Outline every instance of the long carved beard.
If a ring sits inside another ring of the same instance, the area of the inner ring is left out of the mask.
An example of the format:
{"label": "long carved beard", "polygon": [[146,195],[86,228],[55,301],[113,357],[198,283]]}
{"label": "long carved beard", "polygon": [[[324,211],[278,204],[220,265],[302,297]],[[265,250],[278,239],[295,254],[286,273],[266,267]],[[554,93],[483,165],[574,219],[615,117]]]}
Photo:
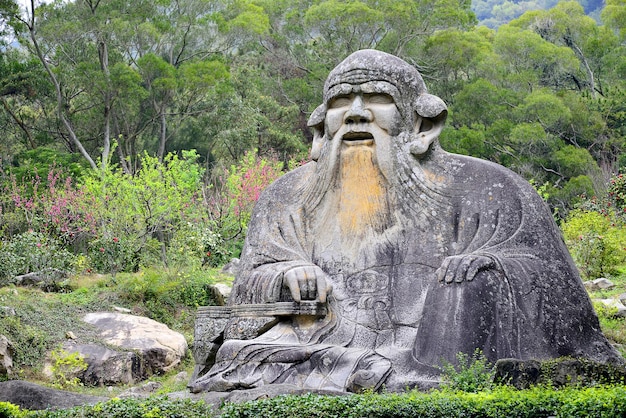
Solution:
{"label": "long carved beard", "polygon": [[372,147],[356,146],[358,147],[347,147],[342,150],[339,162],[339,174],[337,191],[339,200],[337,217],[342,236],[350,240],[365,238],[368,232],[382,233],[389,225],[390,211],[391,210],[388,199],[388,185],[375,161],[375,155]]}
{"label": "long carved beard", "polygon": [[332,248],[349,258],[358,259],[361,252],[373,247],[368,237],[376,239],[393,225],[394,213],[393,195],[390,190],[390,186],[378,166],[375,147],[353,146],[341,147],[341,141],[328,142],[318,162],[317,174],[302,192],[304,202],[303,207],[304,222],[308,225],[307,229],[315,234],[317,247],[328,250]]}

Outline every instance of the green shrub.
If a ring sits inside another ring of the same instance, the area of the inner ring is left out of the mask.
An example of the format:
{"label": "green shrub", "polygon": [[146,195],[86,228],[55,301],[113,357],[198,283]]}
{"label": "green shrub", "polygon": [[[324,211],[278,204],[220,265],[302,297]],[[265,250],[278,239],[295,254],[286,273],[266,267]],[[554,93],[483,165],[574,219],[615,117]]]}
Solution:
{"label": "green shrub", "polygon": [[91,406],[78,407],[62,411],[34,411],[29,413],[26,417],[69,418],[182,418],[207,418],[213,416],[211,412],[211,406],[201,401],[181,400],[173,400],[160,396],[141,400],[132,398],[124,399],[115,398],[108,401]]}
{"label": "green shrub", "polygon": [[29,231],[14,236],[9,240],[5,241],[0,244],[0,264],[2,267],[0,270],[0,284],[6,284],[6,280],[17,275],[41,271],[47,269],[57,269],[65,271],[71,271],[74,259],[73,255],[62,247],[58,241],[41,233],[33,231]]}
{"label": "green shrub", "polygon": [[583,277],[587,279],[593,279],[615,273],[617,266],[626,260],[626,228],[616,219],[611,219],[610,215],[598,213],[594,211],[574,210],[569,215],[567,219],[562,225],[563,234],[571,254]]}
{"label": "green shrub", "polygon": [[19,407],[8,402],[0,402],[0,417],[13,418],[21,418],[26,416],[27,412],[20,410]]}
{"label": "green shrub", "polygon": [[10,316],[3,318],[0,322],[0,334],[5,335],[12,343],[14,350],[13,362],[16,369],[24,366],[35,367],[40,366],[41,362],[50,343],[50,336],[40,329],[32,325],[26,323],[18,316]]}
{"label": "green shrub", "polygon": [[625,416],[626,410],[626,387],[617,385],[582,389],[566,388],[559,390],[543,387],[535,387],[522,391],[506,386],[498,387],[486,392],[471,393],[448,390],[437,390],[429,393],[413,392],[402,394],[370,394],[335,397],[314,395],[294,396],[283,396],[270,399],[238,404],[226,404],[222,410],[221,418],[268,417],[278,418],[289,417],[311,418],[332,417],[375,417],[398,418],[429,417],[433,418],[462,417],[547,417],[551,416],[566,417],[580,417],[584,416],[603,417]]}
{"label": "green shrub", "polygon": [[454,365],[448,362],[444,362],[442,369],[442,387],[454,390],[458,390],[466,392],[476,392],[492,388],[495,373],[495,369],[487,360],[480,349],[476,349],[471,356],[464,353],[457,353],[456,357],[458,364]]}
{"label": "green shrub", "polygon": [[81,354],[77,352],[70,353],[65,350],[59,348],[52,351],[50,355],[52,362],[52,366],[53,382],[55,386],[62,388],[69,388],[81,385],[78,375],[83,372],[88,368],[88,365]]}
{"label": "green shrub", "polygon": [[254,418],[258,417],[289,418],[295,417],[304,418],[361,418],[415,418],[482,417],[486,418],[517,417],[609,417],[626,416],[626,387],[619,384],[586,388],[562,388],[558,390],[548,387],[536,386],[526,390],[517,390],[511,387],[501,386],[486,392],[471,393],[448,390],[435,390],[428,393],[418,392],[350,395],[342,396],[325,396],[309,394],[299,396],[291,395],[241,403],[227,403],[218,411],[212,411],[208,404],[187,400],[172,400],[163,396],[153,397],[144,400],[134,399],[113,399],[99,404],[58,411],[28,411],[23,415],[29,417],[64,418],[189,418],[219,416],[223,418]]}

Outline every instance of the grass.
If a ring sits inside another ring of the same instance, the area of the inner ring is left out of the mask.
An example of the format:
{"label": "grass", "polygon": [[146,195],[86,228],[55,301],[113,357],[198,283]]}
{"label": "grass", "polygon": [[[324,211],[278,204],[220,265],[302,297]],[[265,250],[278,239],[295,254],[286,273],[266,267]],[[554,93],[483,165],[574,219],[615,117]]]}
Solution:
{"label": "grass", "polygon": [[[86,312],[109,311],[115,306],[130,309],[133,314],[142,315],[164,322],[171,328],[183,334],[191,346],[196,307],[213,303],[207,290],[209,285],[215,283],[232,284],[232,277],[223,274],[217,269],[197,271],[145,269],[137,273],[119,273],[114,277],[95,274],[73,276],[64,293],[46,293],[36,289],[11,287],[0,288],[0,306],[11,306],[17,315],[0,317],[0,334],[7,335],[16,346],[14,362],[18,369],[17,377],[42,384],[50,384],[42,374],[41,366],[46,353],[62,344],[66,339],[66,332],[71,331],[83,342],[93,342],[98,338],[93,328],[80,319]],[[148,380],[161,384],[155,395],[159,395],[185,390],[187,382],[177,379],[178,373],[185,370],[190,377],[194,366],[190,352],[178,368],[160,376],[153,376]],[[615,317],[612,310],[596,305],[602,329],[611,341],[626,346],[626,319]],[[617,285],[612,289],[590,293],[593,299],[614,298],[626,291],[626,267],[617,276],[609,278]],[[76,386],[72,390],[82,393],[112,398],[121,394],[130,387],[121,385],[109,388]]]}
{"label": "grass", "polygon": [[[115,278],[101,275],[80,275],[73,277],[63,293],[47,293],[37,289],[11,286],[0,288],[0,306],[6,306],[15,311],[15,315],[0,316],[0,334],[7,336],[15,347],[13,360],[17,378],[26,379],[40,383],[46,383],[42,368],[46,354],[66,341],[68,332],[72,332],[80,343],[96,342],[98,337],[94,327],[82,321],[82,316],[87,312],[112,311],[114,306],[129,309],[133,314],[146,316],[164,323],[174,330],[183,334],[190,344],[193,338],[195,313],[198,306],[212,304],[211,295],[207,288],[214,283],[232,283],[232,278],[215,269],[188,272],[176,270],[164,270],[148,269],[132,274],[117,274]],[[164,376],[157,377],[166,388],[172,386],[169,380],[183,369],[190,374],[193,369],[193,360],[190,353],[180,368]],[[177,391],[185,389],[183,384]],[[126,389],[120,386],[119,392]],[[93,389],[98,393],[102,389]],[[116,387],[112,393],[118,392]]]}

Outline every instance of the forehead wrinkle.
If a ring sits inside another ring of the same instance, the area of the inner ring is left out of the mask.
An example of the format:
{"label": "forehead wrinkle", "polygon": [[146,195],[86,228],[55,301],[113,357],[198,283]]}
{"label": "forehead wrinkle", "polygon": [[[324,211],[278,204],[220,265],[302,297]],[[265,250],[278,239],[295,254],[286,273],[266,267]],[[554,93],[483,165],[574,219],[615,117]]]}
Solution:
{"label": "forehead wrinkle", "polygon": [[342,95],[357,94],[361,93],[368,94],[382,93],[391,96],[396,104],[400,98],[400,93],[396,86],[387,80],[371,80],[363,83],[348,83],[346,82],[335,85],[329,88],[327,95],[327,103],[338,96]]}

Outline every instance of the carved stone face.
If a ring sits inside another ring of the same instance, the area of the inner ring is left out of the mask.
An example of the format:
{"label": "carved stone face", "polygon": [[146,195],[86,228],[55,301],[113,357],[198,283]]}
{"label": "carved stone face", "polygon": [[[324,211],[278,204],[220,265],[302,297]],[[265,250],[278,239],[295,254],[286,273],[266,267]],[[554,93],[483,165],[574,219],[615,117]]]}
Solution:
{"label": "carved stone face", "polygon": [[392,98],[385,94],[366,94],[359,93],[339,96],[331,101],[326,117],[327,131],[330,137],[334,139],[339,135],[345,145],[370,145],[381,135],[389,136],[397,121],[399,113]]}
{"label": "carved stone face", "polygon": [[381,89],[364,88],[360,85],[343,85],[341,91],[329,100],[325,123],[325,129],[329,139],[342,141],[342,146],[369,146],[375,144],[379,145],[389,137],[397,135],[400,124],[400,113],[391,95]]}

